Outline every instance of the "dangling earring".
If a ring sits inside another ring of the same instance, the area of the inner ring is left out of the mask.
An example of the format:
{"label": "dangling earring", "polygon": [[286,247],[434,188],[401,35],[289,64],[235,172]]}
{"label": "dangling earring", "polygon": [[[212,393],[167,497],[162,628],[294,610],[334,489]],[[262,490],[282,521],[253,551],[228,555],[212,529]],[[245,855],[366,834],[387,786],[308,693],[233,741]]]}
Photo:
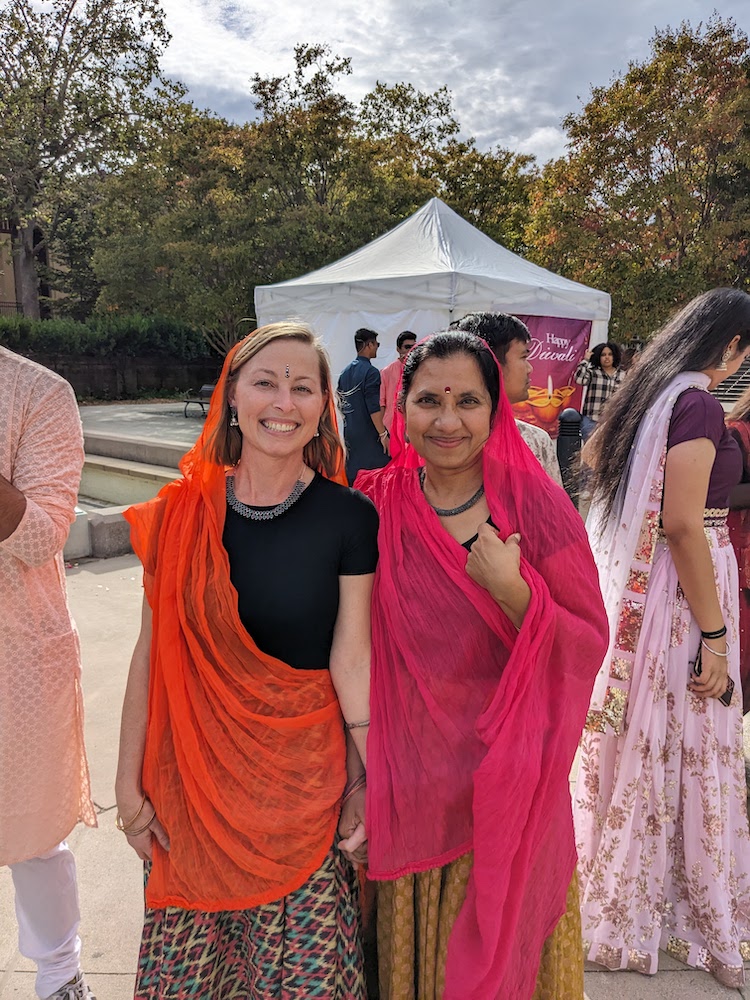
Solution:
{"label": "dangling earring", "polygon": [[729,368],[727,363],[732,356],[732,351],[729,347],[724,353],[721,360],[720,364],[717,366],[717,370],[721,371],[725,371]]}
{"label": "dangling earring", "polygon": [[230,406],[230,411],[231,415],[230,420],[230,427],[238,427],[239,425],[236,408]]}
{"label": "dangling earring", "polygon": [[318,428],[314,434],[314,437],[317,438],[320,436],[320,431],[319,426]]}

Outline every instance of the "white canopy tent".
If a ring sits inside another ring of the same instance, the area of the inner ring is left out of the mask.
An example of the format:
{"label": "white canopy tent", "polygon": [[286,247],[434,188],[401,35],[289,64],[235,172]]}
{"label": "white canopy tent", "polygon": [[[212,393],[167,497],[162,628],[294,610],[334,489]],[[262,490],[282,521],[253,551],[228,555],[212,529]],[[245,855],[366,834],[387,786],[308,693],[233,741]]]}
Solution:
{"label": "white canopy tent", "polygon": [[376,330],[382,345],[376,364],[381,367],[395,357],[395,339],[400,331],[408,329],[421,336],[446,328],[451,321],[473,311],[499,311],[517,314],[592,320],[592,344],[606,339],[612,300],[608,294],[560,276],[531,263],[494,242],[435,197],[422,208],[386,234],[340,260],[301,277],[254,290],[258,325],[294,318],[305,320],[318,333],[330,354],[334,378],[355,355],[353,335],[360,326]]}

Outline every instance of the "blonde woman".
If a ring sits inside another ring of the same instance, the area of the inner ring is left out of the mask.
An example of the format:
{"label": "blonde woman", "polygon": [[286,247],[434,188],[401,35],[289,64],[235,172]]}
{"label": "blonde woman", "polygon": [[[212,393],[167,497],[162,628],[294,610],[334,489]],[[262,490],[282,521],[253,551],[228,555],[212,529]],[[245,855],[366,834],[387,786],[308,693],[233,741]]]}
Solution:
{"label": "blonde woman", "polygon": [[334,843],[337,829],[355,837],[342,845],[353,850],[363,838],[364,759],[369,708],[370,594],[376,562],[377,514],[368,499],[340,484],[344,455],[335,429],[329,367],[324,352],[307,326],[287,323],[263,327],[236,346],[227,358],[201,438],[182,462],[182,478],[166,487],[155,500],[129,510],[134,548],[143,562],[146,600],[124,704],[117,789],[119,823],[134,850],[147,863],[146,910],[136,990],[139,1000],[191,995],[230,998],[317,996],[345,999],[364,997],[357,894],[351,865]]}

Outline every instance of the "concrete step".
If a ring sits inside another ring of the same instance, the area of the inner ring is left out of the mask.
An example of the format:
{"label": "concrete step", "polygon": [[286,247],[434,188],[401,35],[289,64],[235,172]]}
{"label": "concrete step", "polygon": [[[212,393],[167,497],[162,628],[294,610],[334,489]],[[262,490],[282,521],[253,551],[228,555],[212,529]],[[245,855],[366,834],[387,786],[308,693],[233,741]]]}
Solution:
{"label": "concrete step", "polygon": [[82,475],[80,493],[118,505],[137,503],[153,498],[162,487],[179,476],[178,470],[174,467],[89,453],[87,451]]}
{"label": "concrete step", "polygon": [[164,467],[177,470],[181,459],[187,449],[185,443],[164,439],[155,441],[126,435],[84,429],[84,447],[87,455],[105,457],[131,462]]}

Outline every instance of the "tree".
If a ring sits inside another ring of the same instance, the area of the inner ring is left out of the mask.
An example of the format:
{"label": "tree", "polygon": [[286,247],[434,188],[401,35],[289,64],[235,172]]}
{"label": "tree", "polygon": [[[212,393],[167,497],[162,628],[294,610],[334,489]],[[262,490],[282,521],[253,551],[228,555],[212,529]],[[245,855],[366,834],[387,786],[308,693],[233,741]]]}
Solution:
{"label": "tree", "polygon": [[615,328],[623,334],[646,334],[656,328],[673,308],[711,285],[747,284],[750,219],[750,136],[747,125],[750,108],[750,53],[747,36],[730,20],[716,16],[693,29],[688,22],[654,33],[649,61],[631,64],[626,74],[606,88],[595,88],[582,112],[564,119],[570,150],[568,156],[546,167],[535,194],[528,236],[538,262],[613,291]]}
{"label": "tree", "polygon": [[144,126],[157,119],[180,90],[162,78],[158,61],[169,38],[157,0],[45,0],[41,5],[30,0],[7,0],[0,8],[0,212],[10,220],[14,241],[14,261],[18,294],[25,315],[39,317],[39,281],[37,262],[53,241],[58,226],[65,187],[75,175],[112,167],[138,149],[145,139]]}
{"label": "tree", "polygon": [[530,220],[531,196],[536,177],[534,156],[514,153],[500,147],[484,152],[479,151],[473,138],[465,141],[452,140],[436,157],[436,171],[440,180],[440,192],[445,201],[466,219],[493,239],[514,252],[524,254],[526,250],[526,230]]}

